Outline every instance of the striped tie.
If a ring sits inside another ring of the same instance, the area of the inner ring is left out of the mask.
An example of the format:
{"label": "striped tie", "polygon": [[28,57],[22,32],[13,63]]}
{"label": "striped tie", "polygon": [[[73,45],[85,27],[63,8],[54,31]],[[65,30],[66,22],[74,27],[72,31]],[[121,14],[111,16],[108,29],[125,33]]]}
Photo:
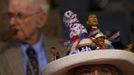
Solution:
{"label": "striped tie", "polygon": [[38,64],[37,55],[35,51],[32,47],[29,47],[26,51],[26,53],[28,57],[28,64],[26,68],[27,68],[26,71],[27,75],[39,75],[39,68]]}

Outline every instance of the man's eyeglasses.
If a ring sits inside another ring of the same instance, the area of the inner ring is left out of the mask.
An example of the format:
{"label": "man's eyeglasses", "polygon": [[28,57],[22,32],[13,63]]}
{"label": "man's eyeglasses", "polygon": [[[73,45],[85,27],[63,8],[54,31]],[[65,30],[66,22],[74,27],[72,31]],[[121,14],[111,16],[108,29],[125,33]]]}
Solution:
{"label": "man's eyeglasses", "polygon": [[9,19],[14,18],[18,20],[24,20],[28,17],[38,14],[40,12],[38,12],[31,14],[27,15],[29,14],[25,14],[20,12],[12,13],[8,12],[6,15],[8,20]]}

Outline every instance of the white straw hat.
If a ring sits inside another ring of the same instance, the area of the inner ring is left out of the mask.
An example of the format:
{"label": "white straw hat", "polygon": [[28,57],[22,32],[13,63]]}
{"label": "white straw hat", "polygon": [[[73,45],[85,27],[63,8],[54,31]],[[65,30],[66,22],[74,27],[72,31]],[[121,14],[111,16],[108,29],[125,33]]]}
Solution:
{"label": "white straw hat", "polygon": [[45,75],[65,75],[68,71],[69,70],[75,67],[82,66],[80,65],[85,65],[90,64],[88,65],[95,64],[107,64],[112,65],[116,67],[123,72],[123,75],[134,75],[134,53],[122,50],[112,49],[108,50],[97,50],[85,52],[81,52],[73,55],[66,56],[55,61],[53,61],[47,65],[46,69],[45,70]]}

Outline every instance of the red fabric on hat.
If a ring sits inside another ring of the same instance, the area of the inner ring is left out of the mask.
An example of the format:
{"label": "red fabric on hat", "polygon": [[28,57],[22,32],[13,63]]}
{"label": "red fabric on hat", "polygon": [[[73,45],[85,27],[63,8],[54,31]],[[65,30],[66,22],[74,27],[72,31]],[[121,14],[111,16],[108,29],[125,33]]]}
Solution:
{"label": "red fabric on hat", "polygon": [[80,36],[76,35],[71,38],[71,43],[73,43],[80,38],[78,37]]}

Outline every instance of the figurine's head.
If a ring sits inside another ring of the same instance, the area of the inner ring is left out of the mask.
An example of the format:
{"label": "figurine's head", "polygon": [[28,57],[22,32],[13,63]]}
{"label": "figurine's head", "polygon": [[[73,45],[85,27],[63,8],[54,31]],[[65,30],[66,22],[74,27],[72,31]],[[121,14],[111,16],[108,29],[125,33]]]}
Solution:
{"label": "figurine's head", "polygon": [[87,25],[88,24],[91,26],[97,26],[98,24],[98,20],[96,14],[90,14],[88,17]]}
{"label": "figurine's head", "polygon": [[70,11],[65,12],[63,19],[63,21],[68,28],[68,24],[69,25],[73,23],[78,21],[77,16],[77,15],[73,13],[73,12],[69,10]]}
{"label": "figurine's head", "polygon": [[96,39],[94,39],[96,44],[99,45],[103,45],[105,42],[105,37],[103,33],[100,33],[96,34],[94,38]]}

